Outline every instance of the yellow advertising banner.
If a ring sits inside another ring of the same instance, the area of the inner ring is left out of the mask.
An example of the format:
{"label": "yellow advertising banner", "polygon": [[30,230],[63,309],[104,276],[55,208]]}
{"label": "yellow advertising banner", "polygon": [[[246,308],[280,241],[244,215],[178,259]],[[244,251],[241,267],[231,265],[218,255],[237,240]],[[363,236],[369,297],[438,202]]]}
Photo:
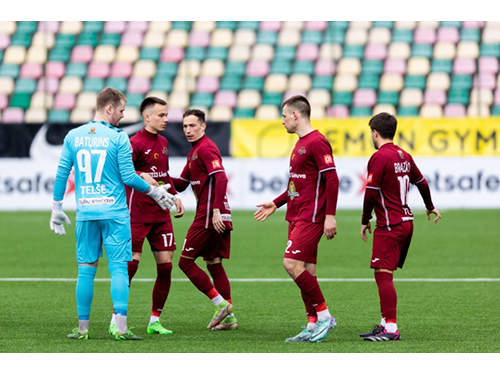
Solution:
{"label": "yellow advertising banner", "polygon": [[[416,156],[500,156],[500,118],[429,119],[413,118],[399,118],[394,143]],[[231,156],[238,158],[273,158],[289,156],[297,140],[297,135],[287,133],[280,119],[272,120],[234,119],[231,125]],[[350,118],[348,119],[330,119],[312,120],[312,126],[323,134],[331,144],[334,156],[357,157],[363,157],[370,156],[375,150],[372,143],[370,129],[368,125],[369,118]]]}

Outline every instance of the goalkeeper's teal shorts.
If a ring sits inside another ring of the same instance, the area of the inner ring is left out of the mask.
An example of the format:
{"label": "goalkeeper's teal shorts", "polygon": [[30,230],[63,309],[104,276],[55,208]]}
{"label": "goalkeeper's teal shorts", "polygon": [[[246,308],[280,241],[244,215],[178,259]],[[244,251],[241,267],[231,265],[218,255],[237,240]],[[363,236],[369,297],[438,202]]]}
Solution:
{"label": "goalkeeper's teal shorts", "polygon": [[87,221],[76,221],[75,232],[76,230],[76,254],[78,263],[93,263],[103,256],[103,252],[102,245],[104,245],[108,262],[125,262],[132,261],[131,231],[129,218],[122,218],[118,219],[95,220]]}

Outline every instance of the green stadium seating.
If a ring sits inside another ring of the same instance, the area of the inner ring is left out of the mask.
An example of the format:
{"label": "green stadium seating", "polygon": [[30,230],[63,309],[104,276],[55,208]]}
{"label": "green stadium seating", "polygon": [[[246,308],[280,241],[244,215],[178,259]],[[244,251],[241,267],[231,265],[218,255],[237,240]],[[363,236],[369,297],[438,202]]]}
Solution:
{"label": "green stadium seating", "polygon": [[32,35],[28,33],[21,33],[17,32],[12,36],[11,41],[11,45],[16,46],[22,46],[26,48],[28,48],[31,44]]}
{"label": "green stadium seating", "polygon": [[214,46],[210,46],[207,52],[206,59],[211,59],[226,60],[228,55],[228,49],[225,47]]}
{"label": "green stadium seating", "polygon": [[239,21],[238,24],[238,28],[241,29],[246,29],[255,30],[255,31],[259,29],[259,21]]}
{"label": "green stadium seating", "polygon": [[266,30],[264,31],[260,31],[257,35],[256,45],[257,44],[267,44],[274,45],[276,44],[278,39],[278,34],[274,31],[270,31]]}
{"label": "green stadium seating", "polygon": [[11,97],[10,103],[10,107],[22,108],[24,110],[28,109],[30,107],[31,99],[31,94],[29,93],[15,92]]}
{"label": "green stadium seating", "polygon": [[409,44],[413,42],[413,30],[405,29],[394,29],[392,33],[392,41],[395,42],[405,42]]}
{"label": "green stadium seating", "polygon": [[88,32],[83,32],[79,35],[77,43],[79,45],[86,45],[94,47],[96,47],[98,38],[98,34],[96,32],[86,31]]}
{"label": "green stadium seating", "polygon": [[469,102],[469,92],[467,89],[459,88],[450,88],[449,92],[448,93],[448,103],[453,104],[460,104],[467,105]]}
{"label": "green stadium seating", "polygon": [[262,105],[270,105],[281,106],[283,97],[282,93],[278,92],[264,92],[262,98]]}
{"label": "green stadium seating", "polygon": [[415,88],[419,89],[424,90],[426,86],[426,76],[422,75],[406,75],[404,81],[404,87],[407,88]]}
{"label": "green stadium seating", "polygon": [[152,80],[152,84],[151,89],[154,91],[164,91],[168,92],[172,91],[173,85],[173,81],[172,77],[166,76],[161,76],[158,75]]}
{"label": "green stadium seating", "polygon": [[494,116],[500,116],[500,105],[494,105],[493,107],[492,105],[491,111],[491,115]]}
{"label": "green stadium seating", "polygon": [[364,73],[368,73],[381,74],[383,71],[383,61],[381,60],[363,60],[362,65],[362,72]]}
{"label": "green stadium seating", "polygon": [[109,33],[105,33],[101,35],[100,41],[99,45],[111,45],[117,47],[120,45],[121,38],[121,34]]}
{"label": "green stadium seating", "polygon": [[216,28],[219,29],[226,29],[235,30],[237,26],[237,22],[235,21],[217,21],[216,24]]}
{"label": "green stadium seating", "polygon": [[482,43],[480,47],[480,56],[483,57],[500,57],[500,45],[498,44],[494,44]]}
{"label": "green stadium seating", "polygon": [[304,30],[301,37],[301,42],[307,44],[319,44],[321,43],[323,38],[322,35],[321,31],[315,30]]}
{"label": "green stadium seating", "polygon": [[66,123],[70,122],[70,111],[62,109],[50,109],[48,115],[48,122],[53,123]]}
{"label": "green stadium seating", "polygon": [[3,77],[17,78],[19,75],[20,70],[20,66],[16,64],[2,64],[0,67],[0,76]]}
{"label": "green stadium seating", "polygon": [[394,24],[394,21],[373,21],[372,26],[372,27],[377,28],[386,28],[390,29],[393,28]]}
{"label": "green stadium seating", "polygon": [[245,76],[244,81],[242,89],[246,89],[262,91],[262,90],[264,86],[264,79],[263,77],[251,76]]}
{"label": "green stadium seating", "polygon": [[358,86],[359,88],[368,89],[373,89],[377,90],[379,88],[380,80],[380,75],[375,73],[362,73],[359,78],[358,81]]}
{"label": "green stadium seating", "polygon": [[312,75],[314,72],[314,61],[308,60],[298,60],[293,64],[292,73],[293,74],[305,74]]}
{"label": "green stadium seating", "polygon": [[448,74],[452,72],[452,60],[434,59],[436,60],[432,60],[431,65],[431,71],[434,72],[441,72],[448,73]]}
{"label": "green stadium seating", "polygon": [[161,53],[161,52],[160,48],[152,47],[142,47],[140,50],[140,54],[139,59],[144,60],[149,60],[158,61],[160,57]]}
{"label": "green stadium seating", "polygon": [[429,44],[414,44],[412,47],[411,52],[411,56],[416,57],[421,57],[432,58],[433,54],[433,45]]}
{"label": "green stadium seating", "polygon": [[228,73],[234,73],[242,75],[245,73],[246,65],[246,63],[241,61],[229,61],[226,63],[226,67],[225,72]]}
{"label": "green stadium seating", "polygon": [[291,66],[292,64],[290,60],[284,59],[276,59],[271,63],[270,72],[272,74],[284,74],[288,75],[292,72]]}
{"label": "green stadium seating", "polygon": [[345,45],[343,49],[343,57],[351,58],[355,58],[362,59],[364,54],[364,46],[362,45]]}
{"label": "green stadium seating", "polygon": [[192,26],[192,21],[174,21],[173,20],[171,29],[179,29],[183,30],[190,31]]}
{"label": "green stadium seating", "polygon": [[18,21],[17,25],[16,32],[23,33],[33,34],[37,29],[38,27],[38,22],[34,21]]}
{"label": "green stadium seating", "polygon": [[122,92],[125,92],[127,88],[128,82],[126,78],[118,77],[109,77],[106,81],[106,86],[112,87]]}
{"label": "green stadium seating", "polygon": [[[82,91],[86,91],[97,92],[101,91],[105,86],[104,85],[104,80],[101,78],[91,77],[93,78],[88,77],[84,79]],[[128,101],[128,96],[127,99]]]}
{"label": "green stadium seating", "polygon": [[353,117],[371,117],[372,113],[372,109],[369,107],[352,107],[350,115]]}
{"label": "green stadium seating", "polygon": [[460,41],[467,41],[480,42],[480,31],[479,29],[471,28],[462,28],[460,32]]}
{"label": "green stadium seating", "polygon": [[312,89],[321,89],[332,90],[333,84],[333,77],[329,75],[330,76],[324,76],[316,75],[313,78],[311,86],[312,84]]}
{"label": "green stadium seating", "polygon": [[233,116],[236,118],[253,118],[255,114],[255,110],[251,108],[244,108],[238,107],[234,109]]}
{"label": "green stadium seating", "polygon": [[139,93],[126,93],[127,102],[127,106],[139,108],[141,103],[144,98],[144,95]]}
{"label": "green stadium seating", "polygon": [[449,27],[460,28],[462,26],[462,22],[460,21],[441,21],[440,24],[441,27]]}
{"label": "green stadium seating", "polygon": [[195,47],[191,46],[186,49],[185,59],[188,60],[203,60],[205,56],[205,49],[202,47]]}
{"label": "green stadium seating", "polygon": [[213,94],[204,92],[194,92],[192,96],[191,101],[191,105],[194,106],[209,107],[207,108],[212,107],[214,102],[214,98]]}
{"label": "green stadium seating", "polygon": [[240,74],[230,73],[225,73],[227,74],[222,77],[220,84],[220,90],[226,90],[239,91],[241,88],[241,76]]}
{"label": "green stadium seating", "polygon": [[165,76],[172,77],[177,75],[178,67],[177,63],[171,62],[159,62],[157,68],[157,76]]}
{"label": "green stadium seating", "polygon": [[295,58],[296,49],[294,46],[282,45],[277,45],[275,51],[274,59],[282,59],[291,60]]}
{"label": "green stadium seating", "polygon": [[77,63],[71,62],[67,64],[66,69],[66,75],[69,76],[76,76],[82,78],[86,77],[87,71],[87,65],[84,63]]}
{"label": "green stadium seating", "polygon": [[98,33],[102,31],[104,26],[104,22],[102,21],[85,21],[83,25],[83,29],[82,30],[83,32],[87,32]]}
{"label": "green stadium seating", "polygon": [[453,74],[451,77],[451,82],[450,86],[451,88],[462,89],[467,89],[467,90],[472,88],[473,81],[472,76],[468,75],[457,74]]}
{"label": "green stadium seating", "polygon": [[352,103],[352,93],[350,92],[344,92],[336,91],[333,93],[332,100],[332,105],[343,105],[350,106]]}
{"label": "green stadium seating", "polygon": [[16,81],[15,87],[14,89],[14,93],[25,94],[31,94],[36,91],[37,84],[37,80],[36,80],[32,78],[18,78]]}
{"label": "green stadium seating", "polygon": [[49,54],[49,60],[52,61],[57,61],[68,62],[70,58],[71,52],[71,50],[69,46],[54,46],[56,47],[52,48]]}
{"label": "green stadium seating", "polygon": [[[66,47],[66,48],[75,46],[76,38],[75,34],[68,34],[58,33],[55,40],[55,46],[58,47]],[[49,116],[50,118],[50,113]]]}
{"label": "green stadium seating", "polygon": [[399,100],[399,93],[395,91],[380,91],[378,94],[378,101],[376,101],[380,104],[391,104],[395,106],[398,104]]}
{"label": "green stadium seating", "polygon": [[419,109],[418,107],[414,107],[400,106],[397,111],[397,116],[406,117],[417,117],[419,114]]}

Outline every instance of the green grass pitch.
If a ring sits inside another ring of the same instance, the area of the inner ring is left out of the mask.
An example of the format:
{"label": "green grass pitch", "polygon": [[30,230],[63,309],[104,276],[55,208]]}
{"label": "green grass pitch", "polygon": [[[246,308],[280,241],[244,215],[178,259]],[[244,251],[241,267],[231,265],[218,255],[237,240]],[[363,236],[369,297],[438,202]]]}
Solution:
{"label": "green grass pitch", "polygon": [[[282,259],[287,240],[287,224],[284,220],[284,210],[279,210],[263,224],[253,220],[253,212],[233,212],[232,257],[223,263],[232,282],[232,299],[240,326],[238,331],[212,332],[205,329],[213,313],[213,305],[185,277],[177,266],[180,250],[175,252],[172,288],[160,321],[175,333],[169,336],[149,335],[145,333],[151,309],[151,293],[156,272],[153,258],[146,244],[138,272],[132,282],[129,304],[128,323],[145,340],[134,342],[115,342],[107,333],[112,307],[108,280],[96,281],[90,326],[90,340],[85,342],[67,339],[66,335],[77,325],[75,290],[77,271],[75,256],[74,212],[68,213],[73,223],[67,230],[67,236],[58,236],[49,230],[49,212],[0,212],[0,353],[499,353],[500,312],[500,281],[471,279],[500,279],[497,229],[499,210],[450,210],[442,212],[444,219],[437,224],[427,221],[425,213],[416,211],[414,238],[405,267],[395,273],[395,283],[398,294],[398,324],[402,337],[400,342],[378,343],[365,342],[358,336],[379,322],[378,294],[369,265],[372,236],[367,244],[360,239],[360,211],[341,211],[337,213],[338,233],[334,240],[321,239],[317,272],[326,302],[339,324],[322,344],[284,343],[284,338],[297,334],[306,322],[305,313],[298,288],[291,282],[282,265]],[[176,241],[179,249],[194,215],[188,211],[182,219],[174,219]],[[100,262],[97,279],[109,279],[105,256]]]}

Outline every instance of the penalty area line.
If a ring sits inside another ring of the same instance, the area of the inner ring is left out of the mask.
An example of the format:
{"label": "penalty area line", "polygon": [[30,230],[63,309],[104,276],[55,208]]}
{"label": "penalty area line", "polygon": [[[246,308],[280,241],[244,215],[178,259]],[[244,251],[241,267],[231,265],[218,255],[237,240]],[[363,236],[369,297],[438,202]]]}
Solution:
{"label": "penalty area line", "polygon": [[[500,282],[500,278],[395,278],[393,282]],[[76,282],[77,278],[0,278],[0,282]],[[229,282],[292,282],[292,278],[230,278]],[[373,282],[374,278],[318,278],[318,281],[323,282]],[[153,282],[157,280],[153,278],[138,278],[132,280],[135,282]],[[190,280],[186,278],[173,278],[172,282],[189,282]],[[93,281],[100,282],[110,282],[111,278],[97,278]]]}

